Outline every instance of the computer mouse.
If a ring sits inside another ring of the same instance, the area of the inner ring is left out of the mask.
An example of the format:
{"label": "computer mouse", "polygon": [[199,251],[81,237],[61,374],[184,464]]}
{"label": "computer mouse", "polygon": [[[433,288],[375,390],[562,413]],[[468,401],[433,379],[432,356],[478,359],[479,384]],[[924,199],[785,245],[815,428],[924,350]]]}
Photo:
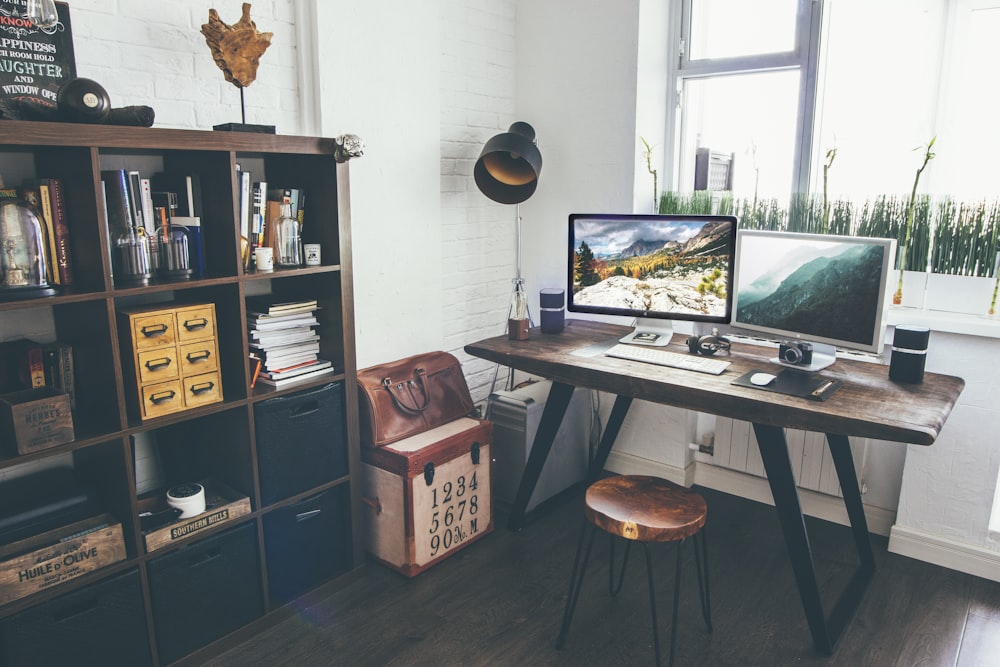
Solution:
{"label": "computer mouse", "polygon": [[756,372],[750,378],[750,382],[755,385],[760,386],[765,386],[776,380],[776,375],[763,372]]}

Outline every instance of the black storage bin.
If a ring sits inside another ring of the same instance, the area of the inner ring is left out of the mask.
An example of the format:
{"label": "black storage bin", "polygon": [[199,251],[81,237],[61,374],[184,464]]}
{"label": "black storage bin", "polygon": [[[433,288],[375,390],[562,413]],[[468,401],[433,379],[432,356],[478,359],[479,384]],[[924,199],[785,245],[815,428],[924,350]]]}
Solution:
{"label": "black storage bin", "polygon": [[284,604],[329,578],[350,568],[353,560],[349,525],[349,498],[347,485],[340,485],[291,505],[276,510],[264,516],[264,531],[268,581],[272,607]]}
{"label": "black storage bin", "polygon": [[71,665],[83,667],[140,667],[153,664],[149,649],[146,623],[138,571],[131,570],[34,606],[0,622],[0,642],[4,664],[10,667],[49,667],[53,665]]}
{"label": "black storage bin", "polygon": [[248,523],[193,543],[176,551],[150,561],[147,568],[157,645],[161,664],[169,663],[237,629],[263,614],[263,597],[259,581],[259,557],[255,523]]}
{"label": "black storage bin", "polygon": [[347,455],[344,422],[344,405],[343,382],[336,382],[302,392],[263,401],[253,406],[262,501],[266,505],[329,482],[347,474]]}

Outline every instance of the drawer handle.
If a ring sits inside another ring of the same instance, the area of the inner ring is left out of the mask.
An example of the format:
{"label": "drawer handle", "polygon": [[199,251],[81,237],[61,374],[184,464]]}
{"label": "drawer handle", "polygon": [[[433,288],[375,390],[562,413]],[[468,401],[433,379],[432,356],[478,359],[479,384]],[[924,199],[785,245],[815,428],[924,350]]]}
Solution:
{"label": "drawer handle", "polygon": [[150,395],[150,401],[155,405],[159,405],[166,402],[174,399],[176,395],[176,392],[172,390],[168,390],[168,391]]}
{"label": "drawer handle", "polygon": [[184,328],[188,330],[188,331],[192,331],[206,328],[209,321],[205,318],[195,318],[197,319],[188,320],[183,323]]}
{"label": "drawer handle", "polygon": [[222,557],[223,556],[221,548],[215,550],[192,556],[188,562],[188,566],[192,568],[203,566]]}
{"label": "drawer handle", "polygon": [[214,382],[208,381],[208,382],[197,384],[191,386],[191,390],[192,394],[197,395],[210,391],[214,388]]}
{"label": "drawer handle", "polygon": [[61,623],[69,620],[73,618],[87,614],[97,609],[99,604],[98,598],[94,597],[85,600],[59,610],[52,614],[53,620],[57,623]]}
{"label": "drawer handle", "polygon": [[159,370],[167,367],[172,363],[171,359],[167,357],[164,357],[160,359],[150,360],[145,363],[146,368],[151,371]]}
{"label": "drawer handle", "polygon": [[308,520],[316,517],[321,514],[322,510],[319,509],[312,510],[296,514],[296,521],[299,522]]}
{"label": "drawer handle", "polygon": [[292,419],[302,418],[317,413],[319,410],[319,406],[317,401],[310,401],[295,408],[289,416]]}
{"label": "drawer handle", "polygon": [[168,330],[167,324],[150,325],[141,327],[140,332],[147,337],[154,337],[164,335]]}
{"label": "drawer handle", "polygon": [[196,363],[205,361],[209,359],[212,353],[208,350],[204,350],[199,352],[194,352],[187,354],[187,358],[188,362],[192,363]]}

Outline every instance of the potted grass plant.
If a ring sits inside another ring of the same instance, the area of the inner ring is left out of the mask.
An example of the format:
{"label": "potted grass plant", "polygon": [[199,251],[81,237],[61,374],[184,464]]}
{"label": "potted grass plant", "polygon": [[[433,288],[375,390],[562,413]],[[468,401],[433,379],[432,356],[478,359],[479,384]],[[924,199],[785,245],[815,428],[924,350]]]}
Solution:
{"label": "potted grass plant", "polygon": [[922,165],[916,171],[910,197],[907,204],[905,228],[899,248],[898,275],[897,287],[893,297],[893,305],[902,305],[904,272],[907,267],[908,251],[913,235],[917,203],[917,190],[921,174],[935,155],[932,150],[937,137],[932,137],[925,149]]}

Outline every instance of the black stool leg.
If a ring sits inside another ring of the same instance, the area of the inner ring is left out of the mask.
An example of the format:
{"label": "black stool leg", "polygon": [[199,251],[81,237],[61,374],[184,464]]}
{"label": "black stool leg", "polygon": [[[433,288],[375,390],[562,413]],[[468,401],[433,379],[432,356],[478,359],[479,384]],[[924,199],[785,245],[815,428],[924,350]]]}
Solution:
{"label": "black stool leg", "polygon": [[[563,649],[583,581],[597,529],[585,519],[574,561],[573,570],[571,576],[567,601],[560,632],[557,639],[556,648]],[[581,564],[581,555],[584,551],[584,544],[586,540],[586,548]],[[590,527],[589,540],[586,539],[588,534],[588,527]]]}
{"label": "black stool leg", "polygon": [[[660,652],[658,622],[656,608],[652,561],[649,547],[647,543],[641,542],[645,555],[650,603],[653,637],[655,664],[659,667],[660,663]],[[672,661],[673,646],[671,644],[671,665]]]}
{"label": "black stool leg", "polygon": [[614,535],[609,534],[609,540],[610,544],[609,553],[609,592],[612,597],[616,597],[622,586],[632,541],[626,540],[625,552],[621,568],[617,586],[614,585],[614,556],[616,539]]}
{"label": "black stool leg", "polygon": [[697,570],[699,589],[699,594],[703,615],[708,631],[712,632],[710,596],[707,540],[704,525],[700,532],[695,534],[693,541],[695,550],[695,559]]}

